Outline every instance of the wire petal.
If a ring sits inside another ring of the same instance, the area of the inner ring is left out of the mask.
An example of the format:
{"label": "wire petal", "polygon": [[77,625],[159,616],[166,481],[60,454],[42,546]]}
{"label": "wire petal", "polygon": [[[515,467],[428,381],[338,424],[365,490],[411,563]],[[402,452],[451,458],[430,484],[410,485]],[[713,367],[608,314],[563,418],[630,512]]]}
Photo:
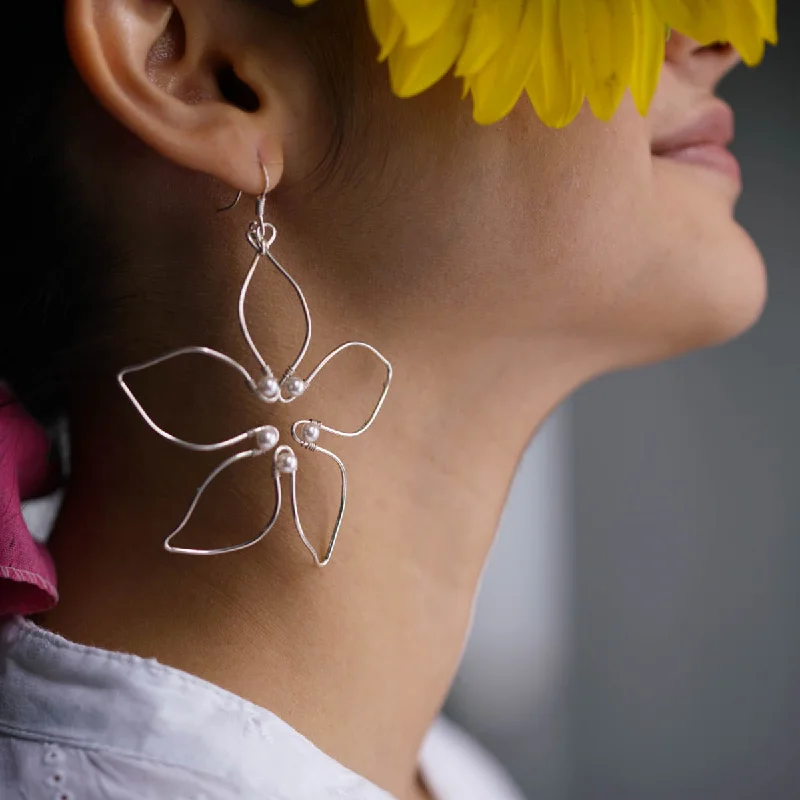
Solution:
{"label": "wire petal", "polygon": [[223,471],[234,464],[244,459],[257,457],[265,453],[256,449],[235,454],[216,467],[198,488],[184,516],[178,525],[167,537],[164,542],[164,549],[169,552],[190,555],[210,556],[240,551],[259,543],[270,532],[276,521],[280,511],[282,499],[281,494],[280,474],[273,465],[273,475],[276,492],[276,504],[272,515],[269,521],[256,536],[241,544],[211,549],[200,549],[179,547],[172,545],[172,540],[185,528],[204,492],[214,479]]}
{"label": "wire petal", "polygon": [[[393,375],[391,363],[375,348],[365,343],[352,341],[344,343],[332,351],[314,368],[305,381],[306,388],[310,385],[329,362],[342,352],[350,348],[357,347],[365,349],[375,355],[382,363],[386,369],[386,377],[379,398],[366,422],[354,432],[346,432],[321,424],[322,430],[343,437],[351,438],[361,435],[371,426],[382,407],[390,387]],[[299,423],[294,423],[292,430],[294,438],[300,443],[304,444],[295,434],[295,430]]]}
{"label": "wire petal", "polygon": [[211,452],[241,443],[256,436],[263,426],[249,430],[223,441],[207,444],[187,442],[169,433],[156,424],[146,411],[127,383],[127,375],[145,371],[162,363],[187,355],[201,355],[211,357],[234,368],[242,375],[249,390],[254,393],[258,392],[256,383],[244,367],[236,361],[223,353],[206,347],[184,347],[148,361],[125,368],[118,373],[117,378],[119,384],[136,409],[150,428],[167,440],[199,452]]}
{"label": "wire petal", "polygon": [[293,473],[291,479],[291,501],[293,518],[296,529],[303,543],[312,555],[317,566],[322,567],[326,566],[331,558],[342,523],[345,509],[347,494],[347,474],[344,464],[338,456],[325,448],[317,447],[314,452],[320,453],[334,461],[337,465],[341,474],[341,497],[336,519],[333,530],[324,555],[321,559],[316,550],[307,538],[301,522],[297,498],[297,474]]}

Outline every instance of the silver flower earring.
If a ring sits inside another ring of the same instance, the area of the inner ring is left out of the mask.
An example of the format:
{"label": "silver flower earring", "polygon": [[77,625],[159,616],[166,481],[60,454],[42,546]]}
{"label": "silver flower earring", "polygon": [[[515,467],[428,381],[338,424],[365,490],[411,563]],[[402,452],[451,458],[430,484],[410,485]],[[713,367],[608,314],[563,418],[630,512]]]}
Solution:
{"label": "silver flower earring", "polygon": [[[297,532],[319,568],[329,564],[342,523],[347,499],[347,475],[345,466],[337,455],[318,444],[323,434],[352,438],[363,434],[373,423],[386,399],[392,378],[392,367],[389,361],[371,345],[357,341],[346,342],[333,350],[303,379],[295,374],[307,352],[311,339],[311,317],[305,296],[297,283],[272,254],[271,249],[277,235],[276,227],[265,220],[266,198],[270,188],[268,171],[264,167],[265,190],[256,200],[256,219],[248,226],[247,239],[256,252],[239,294],[238,315],[242,334],[260,369],[260,377],[256,380],[242,364],[223,353],[204,346],[182,347],[145,362],[122,369],[117,376],[118,383],[149,427],[164,438],[182,447],[199,452],[216,451],[247,443],[249,447],[234,454],[217,466],[198,488],[183,518],[165,539],[164,547],[168,552],[195,555],[215,555],[243,550],[260,542],[273,527],[281,510],[282,496],[281,479],[285,476],[289,479],[292,514]],[[374,354],[386,368],[386,377],[378,401],[366,422],[355,431],[345,432],[329,426],[316,419],[299,419],[291,425],[291,436],[299,446],[312,453],[320,453],[336,462],[341,474],[341,499],[334,527],[324,556],[320,558],[304,532],[297,501],[298,458],[290,445],[279,444],[281,434],[272,424],[260,425],[224,441],[208,444],[192,443],[176,437],[159,427],[147,413],[125,381],[128,375],[188,354],[209,356],[231,366],[242,375],[247,389],[263,402],[289,404],[306,395],[314,380],[330,361],[348,348],[362,347]],[[255,536],[240,544],[212,549],[197,549],[175,546],[172,541],[186,526],[206,488],[226,468],[245,459],[260,457],[273,452],[273,478],[276,495],[275,508],[268,522]],[[294,289],[303,311],[306,327],[304,342],[298,355],[278,379],[253,342],[244,312],[246,296],[255,271],[266,257]]]}

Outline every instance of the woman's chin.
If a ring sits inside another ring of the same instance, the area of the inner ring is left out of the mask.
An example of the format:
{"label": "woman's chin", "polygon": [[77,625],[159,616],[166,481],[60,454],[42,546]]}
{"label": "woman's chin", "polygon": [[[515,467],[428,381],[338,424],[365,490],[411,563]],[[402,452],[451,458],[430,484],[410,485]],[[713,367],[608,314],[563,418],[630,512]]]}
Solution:
{"label": "woman's chin", "polygon": [[726,344],[748,332],[762,317],[768,298],[767,272],[762,256],[751,238],[736,224],[736,234],[727,238],[727,247],[714,247],[714,257],[709,259],[709,249],[701,259],[688,257],[676,266],[674,253],[656,269],[659,278],[647,281],[647,292],[628,298],[633,315],[620,315],[631,323],[624,332],[625,344],[618,350],[619,362],[613,366],[624,368],[651,364],[677,357],[694,351]]}
{"label": "woman's chin", "polygon": [[654,233],[652,259],[638,283],[646,295],[634,298],[639,310],[637,315],[644,348],[650,344],[655,360],[677,356],[694,350],[722,345],[746,333],[760,320],[768,299],[768,276],[762,255],[751,237],[734,218],[734,200],[725,181],[702,181],[691,175],[665,169],[658,172],[660,194],[658,220],[651,229]]}
{"label": "woman's chin", "polygon": [[737,233],[736,240],[727,252],[721,254],[716,263],[711,265],[696,288],[696,301],[690,306],[691,314],[687,319],[692,321],[691,329],[687,333],[687,350],[722,345],[743,335],[756,325],[762,316],[768,300],[768,276],[762,255],[751,238],[743,229],[736,225]]}

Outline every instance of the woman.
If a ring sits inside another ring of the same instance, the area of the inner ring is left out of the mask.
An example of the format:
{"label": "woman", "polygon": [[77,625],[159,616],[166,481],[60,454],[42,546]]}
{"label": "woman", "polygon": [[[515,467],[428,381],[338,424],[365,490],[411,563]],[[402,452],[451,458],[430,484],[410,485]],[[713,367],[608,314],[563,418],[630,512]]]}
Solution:
{"label": "woman", "polygon": [[[741,188],[738,166],[725,148],[734,134],[731,112],[713,94],[741,55],[754,64],[773,35],[774,2],[708,3],[697,17],[669,0],[625,2],[391,3],[322,0],[307,9],[272,0],[65,0],[30,11],[22,34],[30,44],[10,114],[17,121],[7,195],[16,201],[2,303],[2,374],[22,403],[45,423],[67,414],[72,448],[68,492],[48,545],[58,573],[58,605],[49,556],[31,543],[17,510],[17,499],[52,489],[43,434],[14,402],[4,408],[3,614],[0,689],[0,776],[4,797],[45,798],[513,798],[518,792],[461,734],[436,720],[462,652],[479,578],[517,461],[544,417],[571,392],[595,376],[728,341],[754,325],[766,301],[765,271],[756,247],[732,217]],[[375,33],[390,67],[375,60]]]}

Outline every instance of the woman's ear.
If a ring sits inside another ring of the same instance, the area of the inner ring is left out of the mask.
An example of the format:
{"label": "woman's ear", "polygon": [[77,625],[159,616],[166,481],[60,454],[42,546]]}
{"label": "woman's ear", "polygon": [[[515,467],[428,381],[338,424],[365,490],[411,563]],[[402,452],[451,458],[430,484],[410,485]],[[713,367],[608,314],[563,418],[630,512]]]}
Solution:
{"label": "woman's ear", "polygon": [[163,156],[187,168],[204,172],[254,196],[264,190],[263,164],[268,170],[272,189],[279,183],[283,170],[283,133],[287,112],[265,66],[254,51],[253,35],[245,36],[248,25],[236,16],[248,13],[246,5],[217,0],[66,0],[66,32],[68,45],[77,70],[95,97],[119,122]]}

